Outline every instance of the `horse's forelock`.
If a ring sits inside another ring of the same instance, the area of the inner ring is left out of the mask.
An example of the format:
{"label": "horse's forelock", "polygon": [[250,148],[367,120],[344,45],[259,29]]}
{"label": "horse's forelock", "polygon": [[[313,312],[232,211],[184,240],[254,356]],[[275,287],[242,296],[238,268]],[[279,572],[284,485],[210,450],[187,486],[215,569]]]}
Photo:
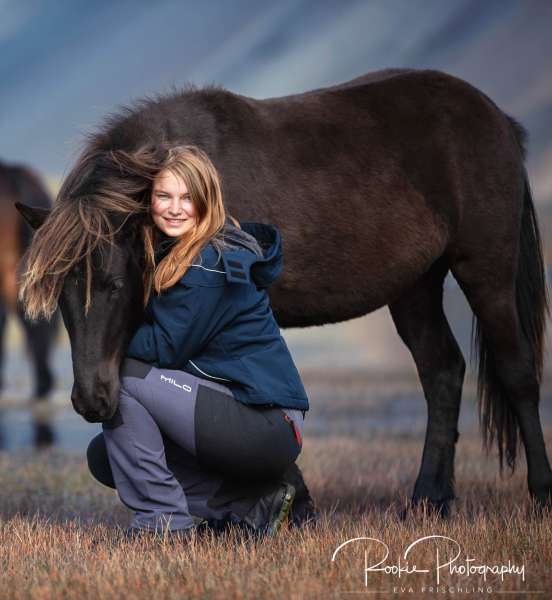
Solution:
{"label": "horse's forelock", "polygon": [[30,266],[23,275],[20,296],[30,317],[50,316],[53,312],[67,274],[83,260],[87,285],[85,313],[90,305],[92,254],[98,249],[102,263],[105,256],[110,260],[112,248],[116,237],[124,228],[130,217],[148,212],[148,203],[144,201],[155,167],[154,153],[148,145],[133,152],[118,150],[101,150],[97,144],[91,144],[80,156],[63,183],[50,215],[36,233],[28,252]]}
{"label": "horse's forelock", "polygon": [[[28,315],[35,318],[41,315],[48,317],[53,313],[66,276],[76,267],[82,268],[86,283],[85,313],[87,313],[91,300],[91,282],[93,265],[103,265],[109,268],[116,236],[125,225],[127,219],[132,213],[126,210],[112,211],[113,207],[111,201],[90,195],[78,198],[60,199],[45,222],[36,233],[29,250],[29,267],[23,276],[22,283],[22,295]],[[92,255],[97,252],[97,259],[92,262]]]}

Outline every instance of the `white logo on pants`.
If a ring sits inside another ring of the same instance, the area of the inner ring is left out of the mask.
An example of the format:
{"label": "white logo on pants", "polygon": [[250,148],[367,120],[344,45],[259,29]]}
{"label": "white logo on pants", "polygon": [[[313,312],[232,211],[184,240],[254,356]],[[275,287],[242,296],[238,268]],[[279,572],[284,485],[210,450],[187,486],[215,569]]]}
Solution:
{"label": "white logo on pants", "polygon": [[184,384],[178,384],[174,378],[169,377],[165,377],[165,376],[161,374],[160,379],[163,382],[169,383],[177,387],[182,389],[187,392],[192,392],[192,388],[188,385]]}

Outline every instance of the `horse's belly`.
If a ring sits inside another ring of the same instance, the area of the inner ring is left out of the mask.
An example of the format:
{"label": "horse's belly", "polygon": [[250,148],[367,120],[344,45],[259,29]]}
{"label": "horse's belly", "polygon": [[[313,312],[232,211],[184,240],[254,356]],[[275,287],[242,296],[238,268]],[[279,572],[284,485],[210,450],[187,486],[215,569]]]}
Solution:
{"label": "horse's belly", "polygon": [[286,326],[302,326],[347,320],[367,314],[396,300],[424,275],[434,262],[445,252],[449,239],[449,226],[425,202],[404,198],[395,200],[392,210],[382,204],[378,207],[373,204],[365,209],[364,214],[350,215],[343,220],[333,218],[324,225],[304,227],[302,237],[295,237],[293,233],[284,239],[284,273],[271,289],[271,301],[275,311]]}

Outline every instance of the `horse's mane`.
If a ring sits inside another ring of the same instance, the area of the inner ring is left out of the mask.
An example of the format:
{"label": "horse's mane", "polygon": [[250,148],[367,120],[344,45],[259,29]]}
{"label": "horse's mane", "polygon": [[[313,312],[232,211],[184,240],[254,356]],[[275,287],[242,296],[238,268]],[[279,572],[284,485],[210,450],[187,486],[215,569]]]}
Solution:
{"label": "horse's mane", "polygon": [[222,86],[214,83],[201,86],[188,82],[181,87],[171,86],[167,92],[148,95],[121,106],[105,116],[102,122],[96,130],[84,135],[84,139],[86,148],[100,151],[121,150],[131,151],[144,144],[155,144],[182,143],[181,130],[183,123],[182,117],[192,120],[197,116],[198,106],[220,95],[229,96],[234,95]]}

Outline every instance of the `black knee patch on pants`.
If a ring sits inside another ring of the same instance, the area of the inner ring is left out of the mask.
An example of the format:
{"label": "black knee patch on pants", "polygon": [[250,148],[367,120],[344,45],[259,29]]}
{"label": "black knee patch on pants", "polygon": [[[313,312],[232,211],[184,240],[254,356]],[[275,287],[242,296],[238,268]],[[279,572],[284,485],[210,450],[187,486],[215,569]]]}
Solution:
{"label": "black knee patch on pants", "polygon": [[279,408],[245,405],[231,396],[205,386],[199,385],[195,410],[195,429],[197,456],[199,462],[207,468],[241,479],[272,479],[281,475],[290,464],[294,462],[300,451],[292,429],[284,418],[284,414]]}
{"label": "black knee patch on pants", "polygon": [[121,368],[120,377],[133,377],[143,379],[148,375],[152,368],[150,364],[130,358],[125,358]]}
{"label": "black knee patch on pants", "polygon": [[103,484],[114,489],[116,488],[108,456],[103,432],[92,439],[87,449],[87,460],[89,469],[94,478]]}

